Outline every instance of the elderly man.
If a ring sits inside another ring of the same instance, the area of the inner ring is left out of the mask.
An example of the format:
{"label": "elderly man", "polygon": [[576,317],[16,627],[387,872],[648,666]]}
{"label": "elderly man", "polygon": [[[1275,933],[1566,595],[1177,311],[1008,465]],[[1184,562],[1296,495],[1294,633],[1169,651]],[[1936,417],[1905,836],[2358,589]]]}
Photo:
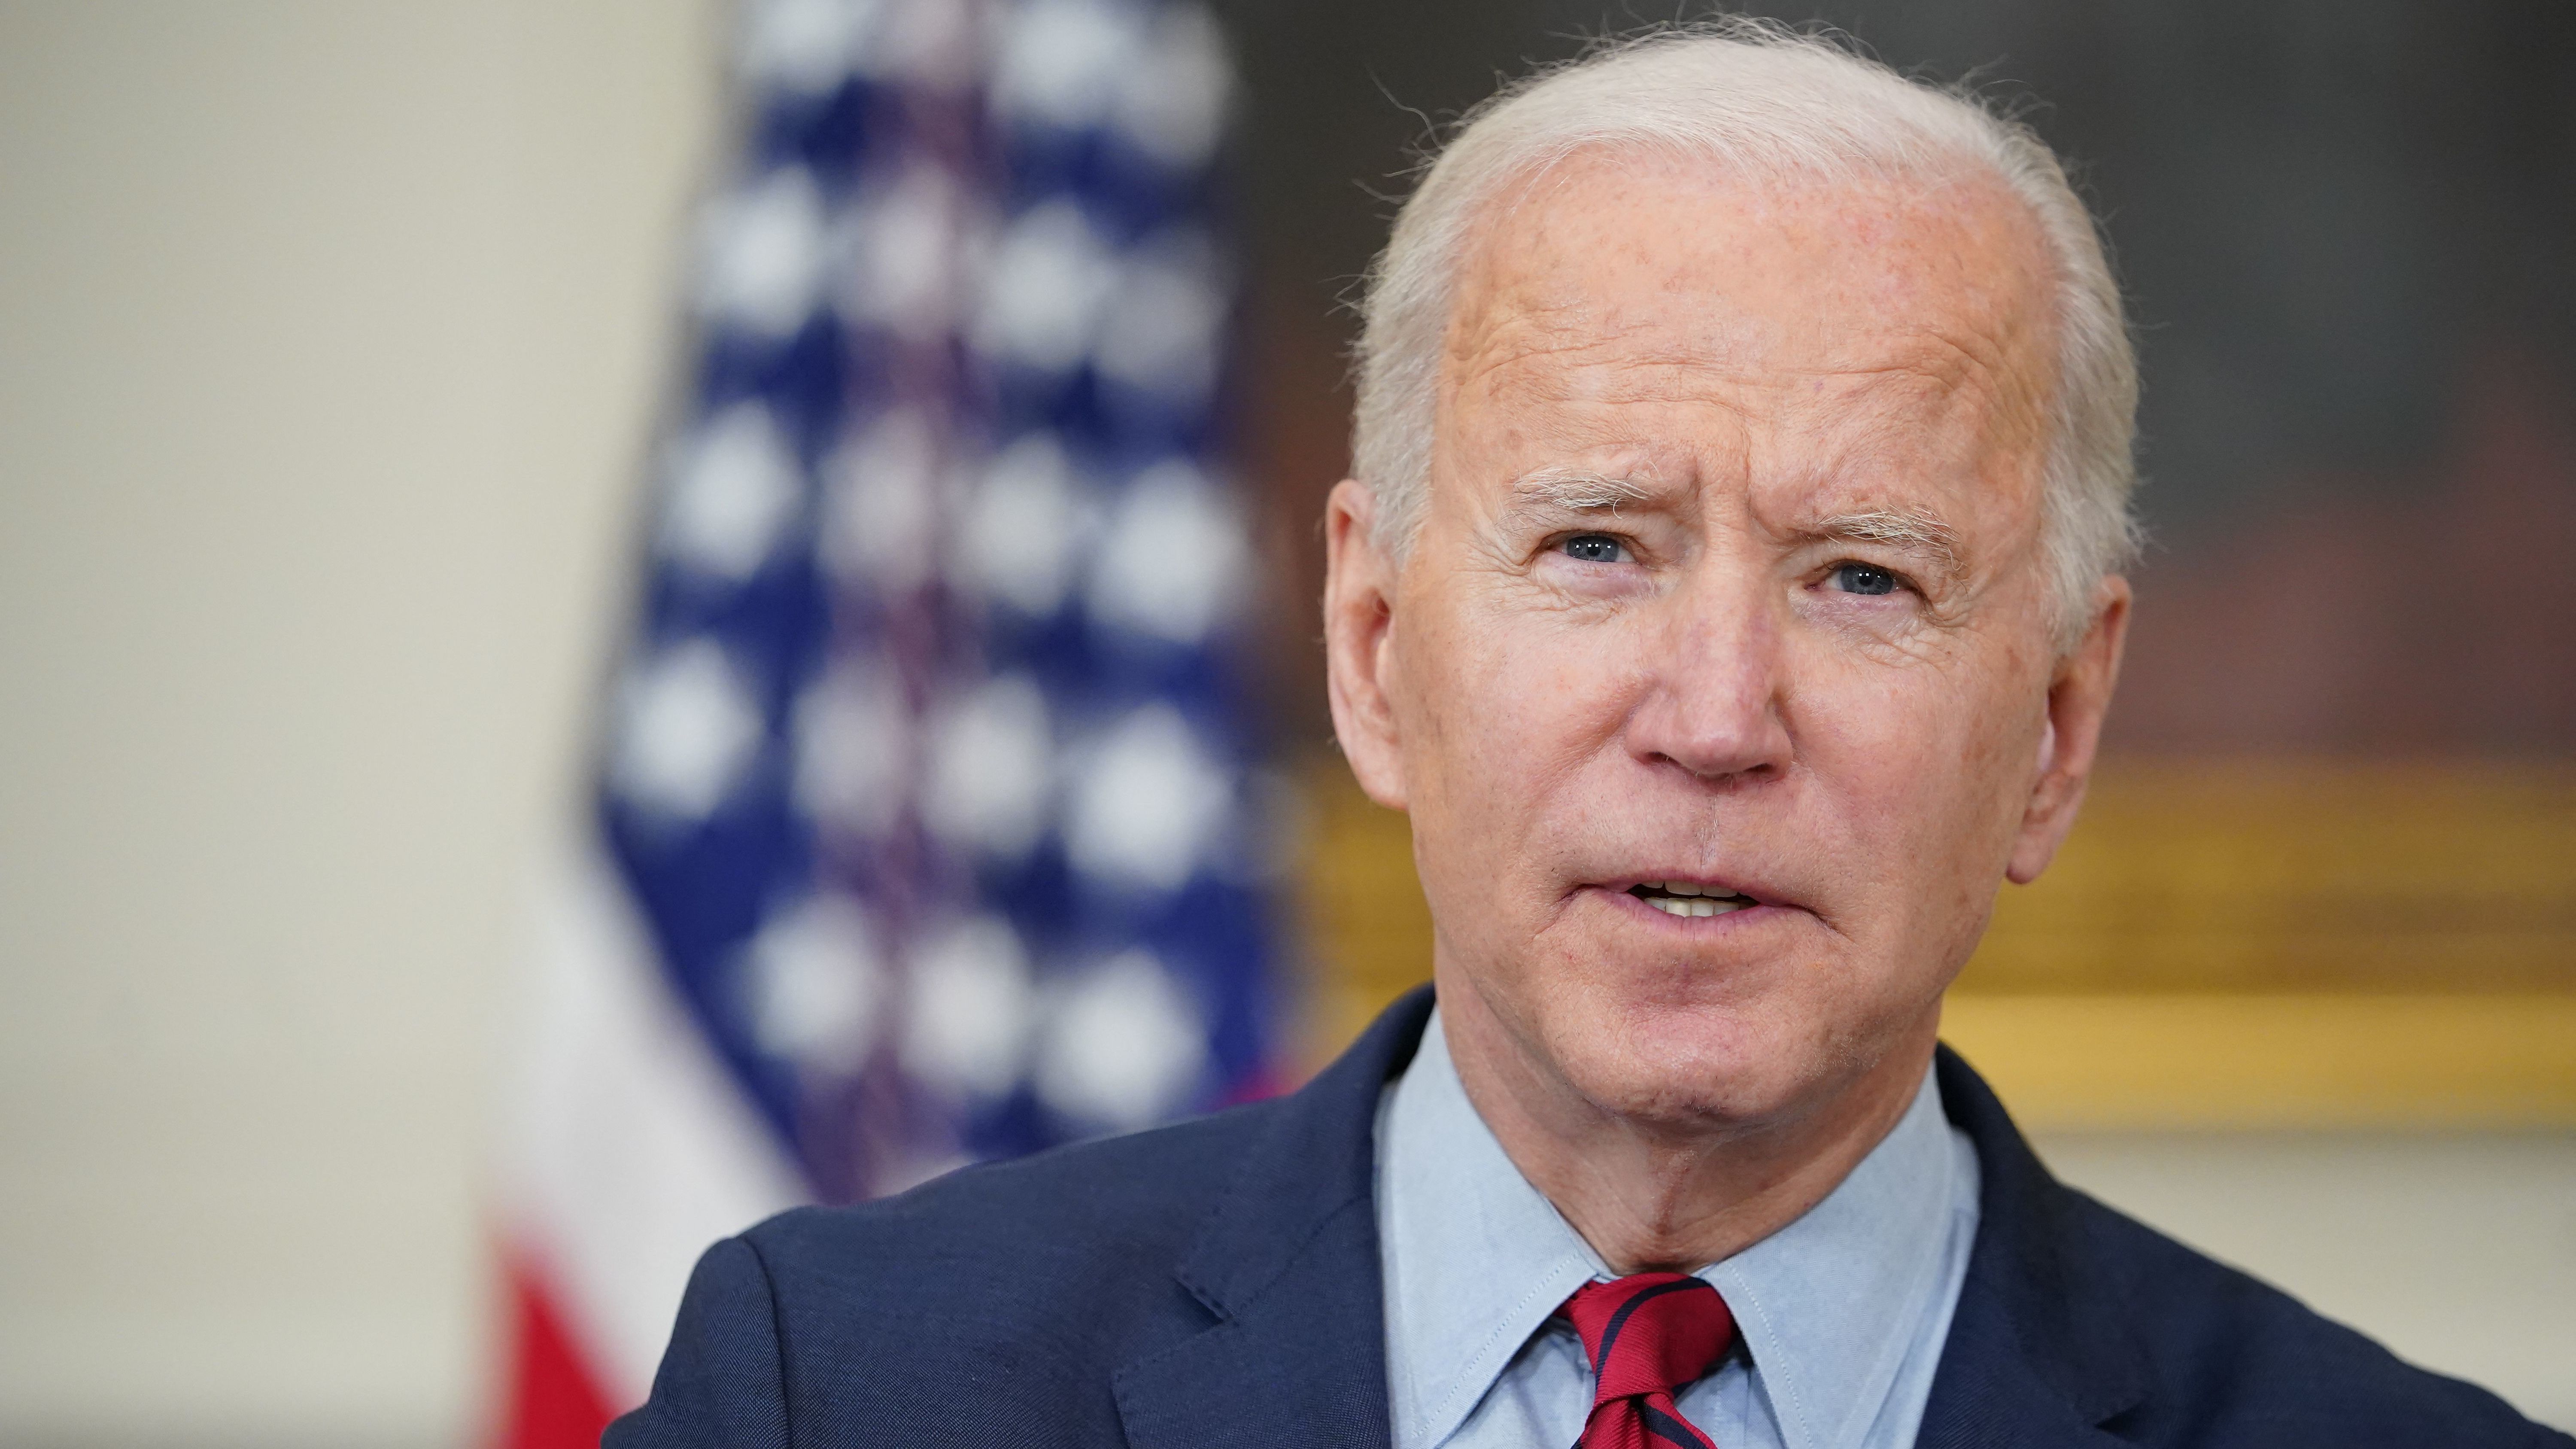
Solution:
{"label": "elderly man", "polygon": [[2394,1446],[2571,1444],[2473,1387],[2433,1376],[2050,1180],[1977,1076],[1936,1044],[1942,994],[1977,942],[2000,882],[2038,876],[2074,820],[2117,669],[2126,617],[2134,363],[2093,224],[2041,143],[1968,99],[1919,86],[1824,42],[1740,22],[1638,41],[1506,92],[1461,130],[1405,208],[1369,291],[1353,478],[1332,494],[1325,612],[1334,718],[1351,766],[1374,799],[1407,811],[1437,931],[1432,980],[1296,1096],[1168,1129],[955,1175],[887,1203],[787,1215],[711,1250],[694,1279],[651,1404],[610,1430],[613,1446],[1014,1444],[1503,1446]]}

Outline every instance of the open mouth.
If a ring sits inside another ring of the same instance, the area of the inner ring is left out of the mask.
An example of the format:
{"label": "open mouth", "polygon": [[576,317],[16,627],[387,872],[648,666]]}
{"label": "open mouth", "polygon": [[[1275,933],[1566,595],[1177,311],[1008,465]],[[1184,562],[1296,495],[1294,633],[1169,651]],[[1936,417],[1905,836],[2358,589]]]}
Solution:
{"label": "open mouth", "polygon": [[1719,887],[1695,885],[1687,882],[1645,882],[1629,888],[1629,894],[1666,913],[1686,917],[1708,917],[1727,913],[1760,904],[1755,899]]}

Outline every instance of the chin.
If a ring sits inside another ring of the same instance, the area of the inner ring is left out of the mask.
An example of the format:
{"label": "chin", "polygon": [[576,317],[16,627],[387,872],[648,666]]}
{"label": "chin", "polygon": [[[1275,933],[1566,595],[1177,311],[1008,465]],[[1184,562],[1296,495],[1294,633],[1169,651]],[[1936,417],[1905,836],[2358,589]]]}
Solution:
{"label": "chin", "polygon": [[1901,1009],[1856,1012],[1849,996],[1821,1002],[1794,990],[1757,991],[1733,1000],[1676,1000],[1575,984],[1537,1012],[1542,1049],[1577,1092],[1600,1109],[1633,1121],[1666,1123],[1694,1133],[1728,1125],[1747,1128],[1798,1117],[1833,1100],[1867,1073],[1904,1039],[1916,1013]]}

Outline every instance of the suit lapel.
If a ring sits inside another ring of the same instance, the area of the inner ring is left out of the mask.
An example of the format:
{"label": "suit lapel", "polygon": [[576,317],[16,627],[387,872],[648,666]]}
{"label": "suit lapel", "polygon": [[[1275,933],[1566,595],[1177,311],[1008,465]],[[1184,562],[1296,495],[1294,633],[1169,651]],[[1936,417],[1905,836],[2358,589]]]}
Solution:
{"label": "suit lapel", "polygon": [[1398,1002],[1330,1069],[1278,1108],[1178,1270],[1178,1283],[1214,1316],[1213,1326],[1118,1371],[1113,1384],[1123,1423],[1134,1449],[1221,1449],[1225,1446],[1385,1446],[1390,1440],[1380,1260],[1374,1200],[1376,1111],[1383,1086],[1411,1057],[1431,1008],[1427,987]]}
{"label": "suit lapel", "polygon": [[1945,1112],[1974,1144],[1980,1164],[1980,1222],[1967,1273],[1917,1442],[1924,1449],[2007,1449],[2011,1446],[2112,1446],[2126,1442],[2098,1427],[2143,1400],[2146,1384],[2144,1355],[2083,1238],[2076,1196],[2054,1180],[2030,1150],[1991,1091],[1962,1060],[1944,1046],[1935,1065]]}
{"label": "suit lapel", "polygon": [[2111,1449],[2129,1442],[2105,1431],[2032,1364],[2021,1331],[2002,1313],[1998,1294],[1982,1291],[1973,1272],[1963,1290],[1916,1442],[1919,1449]]}

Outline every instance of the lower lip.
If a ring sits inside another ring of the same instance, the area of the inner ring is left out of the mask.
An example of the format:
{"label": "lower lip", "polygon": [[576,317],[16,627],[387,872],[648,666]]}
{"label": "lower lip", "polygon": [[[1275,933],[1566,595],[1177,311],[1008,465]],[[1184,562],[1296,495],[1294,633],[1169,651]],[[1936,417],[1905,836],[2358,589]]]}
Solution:
{"label": "lower lip", "polygon": [[1627,913],[1642,922],[1658,928],[1700,934],[1747,929],[1782,916],[1791,908],[1764,903],[1759,903],[1704,917],[1673,915],[1624,890],[1590,887],[1589,892],[1607,897],[1612,908]]}

